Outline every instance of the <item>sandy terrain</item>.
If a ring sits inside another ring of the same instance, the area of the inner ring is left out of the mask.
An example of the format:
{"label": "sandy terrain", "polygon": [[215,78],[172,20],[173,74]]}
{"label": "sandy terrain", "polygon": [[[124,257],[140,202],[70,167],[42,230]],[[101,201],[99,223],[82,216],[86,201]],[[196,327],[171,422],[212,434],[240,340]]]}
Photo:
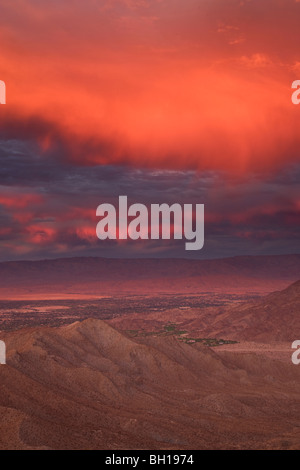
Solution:
{"label": "sandy terrain", "polygon": [[2,289],[0,293],[0,300],[26,301],[30,301],[57,300],[57,301],[62,300],[95,300],[108,297],[94,294],[80,294],[67,292],[55,293],[47,291],[40,292],[36,291],[29,293],[17,291],[15,292],[11,289],[6,290]]}
{"label": "sandy terrain", "polygon": [[88,320],[59,328],[38,328],[5,333],[8,354],[6,366],[0,366],[0,421],[1,425],[0,448],[37,449],[273,449],[297,449],[300,443],[300,399],[299,390],[300,368],[280,358],[269,357],[270,347],[250,350],[245,355],[242,345],[238,351],[184,344],[173,337],[130,338],[100,320]]}
{"label": "sandy terrain", "polygon": [[286,342],[290,344],[300,337],[300,281],[297,281],[282,291],[272,293],[254,301],[241,303],[237,302],[219,307],[197,308],[183,310],[179,308],[163,312],[152,312],[142,316],[137,314],[125,315],[111,320],[112,325],[122,330],[139,329],[158,331],[168,320],[176,323],[177,329],[186,330],[195,337],[209,338],[214,337],[239,341],[254,341],[258,343]]}
{"label": "sandy terrain", "polygon": [[[89,319],[58,327],[36,327],[1,332],[1,338],[7,345],[7,364],[0,366],[0,449],[234,449],[300,449],[300,367],[292,364],[291,342],[300,338],[299,319],[300,281],[281,291],[243,303],[236,299],[231,303],[213,307],[189,308],[179,303],[177,308],[125,314],[105,322],[97,319]],[[223,344],[223,339],[239,341],[234,344]],[[58,310],[45,310],[49,316]]]}
{"label": "sandy terrain", "polygon": [[250,342],[243,341],[239,343],[233,344],[228,344],[219,346],[217,351],[221,356],[224,351],[236,354],[250,354],[263,357],[269,358],[275,360],[281,361],[289,365],[291,361],[291,356],[294,350],[291,349],[291,343],[287,343],[275,342],[269,344]]}

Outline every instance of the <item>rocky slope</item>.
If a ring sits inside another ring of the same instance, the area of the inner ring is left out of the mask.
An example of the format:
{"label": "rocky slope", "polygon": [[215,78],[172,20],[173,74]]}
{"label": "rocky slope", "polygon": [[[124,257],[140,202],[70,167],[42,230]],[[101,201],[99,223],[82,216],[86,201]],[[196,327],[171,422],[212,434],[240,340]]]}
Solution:
{"label": "rocky slope", "polygon": [[0,366],[0,449],[181,449],[298,448],[300,441],[299,419],[300,415],[300,402],[299,389],[300,369],[293,365],[255,354],[237,355],[210,349],[199,345],[187,345],[171,337],[161,338],[130,338],[100,320],[88,320],[59,328],[36,328],[7,333],[2,337],[7,343],[7,365]]}

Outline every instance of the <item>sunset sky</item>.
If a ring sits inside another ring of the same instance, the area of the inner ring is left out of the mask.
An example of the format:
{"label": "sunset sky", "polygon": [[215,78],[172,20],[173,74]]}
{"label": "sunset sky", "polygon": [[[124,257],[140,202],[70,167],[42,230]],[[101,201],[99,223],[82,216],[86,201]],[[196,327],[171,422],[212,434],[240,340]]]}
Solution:
{"label": "sunset sky", "polygon": [[[53,0],[49,2],[42,0],[0,0],[0,79],[6,82],[8,104],[0,106],[0,260],[48,258],[70,256],[149,257],[197,257],[208,258],[241,255],[300,253],[300,106],[291,104],[292,82],[300,78],[300,0]],[[127,195],[132,203],[205,203],[205,246],[202,251],[187,253],[181,241],[102,242],[96,238],[96,207],[103,202],[117,203],[118,195]]]}

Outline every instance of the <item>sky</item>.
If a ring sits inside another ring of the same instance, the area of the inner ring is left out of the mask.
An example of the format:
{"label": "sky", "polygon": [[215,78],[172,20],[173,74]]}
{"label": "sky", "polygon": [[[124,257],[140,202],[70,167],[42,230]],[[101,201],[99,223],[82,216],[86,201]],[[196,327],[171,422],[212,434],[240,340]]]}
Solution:
{"label": "sky", "polygon": [[[7,104],[0,106],[0,260],[55,258],[69,256],[146,257],[182,257],[211,258],[244,255],[299,253],[300,167],[300,107],[291,104],[292,82],[300,79],[299,27],[300,0],[126,0],[51,0],[15,0],[11,2],[0,0],[0,79],[6,82]],[[182,241],[99,241],[96,236],[96,207],[105,201],[117,204],[119,195],[127,195],[131,203],[205,203],[205,246],[200,252],[186,252]]]}

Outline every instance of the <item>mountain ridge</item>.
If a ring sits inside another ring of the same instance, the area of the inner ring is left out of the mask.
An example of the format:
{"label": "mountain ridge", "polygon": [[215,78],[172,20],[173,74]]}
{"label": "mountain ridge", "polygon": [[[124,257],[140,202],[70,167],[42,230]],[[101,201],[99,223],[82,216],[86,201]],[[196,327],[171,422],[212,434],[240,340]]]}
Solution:
{"label": "mountain ridge", "polygon": [[137,313],[123,315],[109,320],[110,324],[122,330],[132,330],[136,329],[149,331],[162,329],[164,325],[170,322],[176,323],[176,330],[187,330],[190,336],[194,336],[202,338],[221,338],[229,340],[265,342],[287,341],[291,343],[296,339],[300,338],[300,279],[283,290],[270,293],[257,299],[245,302],[231,303],[221,306],[185,309],[175,308],[161,312],[150,312],[143,316]]}
{"label": "mountain ridge", "polygon": [[187,345],[173,338],[149,338],[134,340],[101,320],[90,319],[61,327],[39,327],[5,333],[7,348],[7,365],[0,368],[0,449],[8,449],[171,449],[224,449],[297,448],[299,441],[298,416],[300,412],[298,387],[300,370],[292,365],[257,355],[237,355],[215,351],[201,345]]}
{"label": "mountain ridge", "polygon": [[0,295],[3,299],[8,295],[16,295],[22,293],[34,292],[70,293],[75,292],[83,294],[100,295],[122,293],[192,293],[216,291],[225,292],[270,292],[276,290],[281,290],[300,278],[300,255],[272,255],[268,256],[249,256],[208,260],[168,259],[123,259],[101,258],[59,258],[55,260],[25,261],[13,261],[0,263]]}

